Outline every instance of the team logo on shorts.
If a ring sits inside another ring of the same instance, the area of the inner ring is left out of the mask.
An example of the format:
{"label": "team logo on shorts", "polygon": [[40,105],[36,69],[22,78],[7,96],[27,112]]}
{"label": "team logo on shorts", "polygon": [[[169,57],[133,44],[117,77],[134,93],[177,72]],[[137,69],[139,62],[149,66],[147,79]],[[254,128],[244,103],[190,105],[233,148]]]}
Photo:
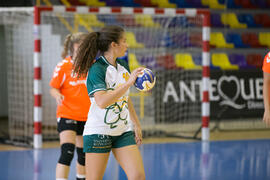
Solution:
{"label": "team logo on shorts", "polygon": [[77,124],[77,121],[73,120],[70,120],[69,119],[65,120],[65,123],[68,124]]}

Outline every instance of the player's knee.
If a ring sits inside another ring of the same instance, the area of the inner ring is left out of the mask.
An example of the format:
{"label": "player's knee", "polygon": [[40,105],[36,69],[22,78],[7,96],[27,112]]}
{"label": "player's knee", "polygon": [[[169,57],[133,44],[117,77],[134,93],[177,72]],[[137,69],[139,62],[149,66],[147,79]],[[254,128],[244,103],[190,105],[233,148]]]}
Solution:
{"label": "player's knee", "polygon": [[145,173],[144,172],[137,171],[133,172],[133,173],[128,175],[128,179],[135,180],[145,180]]}
{"label": "player's knee", "polygon": [[136,174],[137,175],[133,178],[136,180],[145,180],[145,174],[143,173],[140,173]]}
{"label": "player's knee", "polygon": [[81,148],[77,147],[77,151],[78,159],[77,160],[80,165],[85,166],[85,153],[83,152],[83,148]]}
{"label": "player's knee", "polygon": [[69,166],[70,166],[71,162],[73,158],[75,149],[75,145],[71,143],[65,143],[61,145],[61,153],[58,163],[63,164]]}

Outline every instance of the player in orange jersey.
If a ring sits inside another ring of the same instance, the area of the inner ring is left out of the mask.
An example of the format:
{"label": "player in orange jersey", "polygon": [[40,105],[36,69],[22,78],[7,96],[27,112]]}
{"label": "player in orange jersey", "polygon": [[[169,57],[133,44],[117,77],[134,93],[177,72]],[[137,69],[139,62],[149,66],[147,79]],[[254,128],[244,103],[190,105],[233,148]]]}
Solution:
{"label": "player in orange jersey", "polygon": [[69,172],[70,165],[74,155],[75,147],[78,155],[78,160],[76,164],[77,174],[76,176],[77,180],[85,180],[85,154],[83,151],[83,139],[82,135],[85,123],[89,109],[90,105],[90,99],[89,99],[85,83],[86,79],[84,78],[77,78],[72,69],[73,64],[73,60],[76,56],[76,53],[80,43],[86,34],[84,33],[76,33],[74,34],[70,34],[66,37],[64,45],[64,49],[62,55],[63,60],[57,64],[54,71],[53,76],[50,83],[51,88],[50,92],[52,96],[56,99],[57,105],[57,129],[59,133],[61,149],[61,154],[56,167],[56,180],[67,180]]}
{"label": "player in orange jersey", "polygon": [[264,79],[263,84],[263,91],[264,107],[265,109],[264,113],[263,120],[266,124],[270,125],[270,52],[267,52],[269,53],[265,56],[262,69],[263,71],[263,75]]}

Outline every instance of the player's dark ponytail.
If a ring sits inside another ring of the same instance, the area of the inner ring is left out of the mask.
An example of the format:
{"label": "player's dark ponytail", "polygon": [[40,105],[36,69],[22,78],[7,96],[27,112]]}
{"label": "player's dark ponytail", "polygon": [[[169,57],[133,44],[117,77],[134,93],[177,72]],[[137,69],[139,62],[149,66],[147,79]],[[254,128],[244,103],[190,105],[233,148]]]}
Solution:
{"label": "player's dark ponytail", "polygon": [[76,73],[79,77],[83,76],[84,77],[86,76],[89,69],[93,63],[98,53],[103,54],[104,54],[104,52],[108,51],[112,42],[114,42],[118,43],[118,42],[121,37],[123,32],[124,32],[123,28],[122,28],[118,26],[107,26],[102,29],[98,32],[95,32],[89,33],[80,45],[74,63],[74,73]]}
{"label": "player's dark ponytail", "polygon": [[88,70],[91,66],[97,54],[98,50],[97,48],[98,34],[97,32],[92,32],[87,35],[80,45],[78,50],[77,51],[77,55],[74,61],[74,65],[73,63],[74,69],[74,73],[78,75],[78,78],[82,76],[85,77],[87,74]]}

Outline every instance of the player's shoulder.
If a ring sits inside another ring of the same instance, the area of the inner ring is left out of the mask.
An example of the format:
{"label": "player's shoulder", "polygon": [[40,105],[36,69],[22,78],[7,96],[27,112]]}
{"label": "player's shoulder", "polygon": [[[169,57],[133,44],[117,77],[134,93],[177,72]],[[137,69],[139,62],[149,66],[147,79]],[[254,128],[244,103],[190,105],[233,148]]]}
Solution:
{"label": "player's shoulder", "polygon": [[265,56],[264,60],[268,63],[270,62],[270,50]]}
{"label": "player's shoulder", "polygon": [[94,63],[92,64],[91,68],[94,68],[105,69],[109,66],[108,63],[106,63],[101,57],[97,59],[96,59]]}
{"label": "player's shoulder", "polygon": [[66,58],[64,59],[63,59],[59,62],[57,63],[56,67],[61,68],[68,68],[73,65],[72,64],[72,63],[70,59]]}
{"label": "player's shoulder", "polygon": [[265,56],[263,62],[262,70],[265,72],[270,73],[270,50]]}
{"label": "player's shoulder", "polygon": [[106,71],[107,65],[104,63],[102,62],[104,61],[96,60],[91,66],[89,70],[89,73],[92,74],[101,73],[105,73]]}
{"label": "player's shoulder", "polygon": [[265,56],[263,62],[264,60],[263,65],[264,66],[270,66],[270,50]]}

